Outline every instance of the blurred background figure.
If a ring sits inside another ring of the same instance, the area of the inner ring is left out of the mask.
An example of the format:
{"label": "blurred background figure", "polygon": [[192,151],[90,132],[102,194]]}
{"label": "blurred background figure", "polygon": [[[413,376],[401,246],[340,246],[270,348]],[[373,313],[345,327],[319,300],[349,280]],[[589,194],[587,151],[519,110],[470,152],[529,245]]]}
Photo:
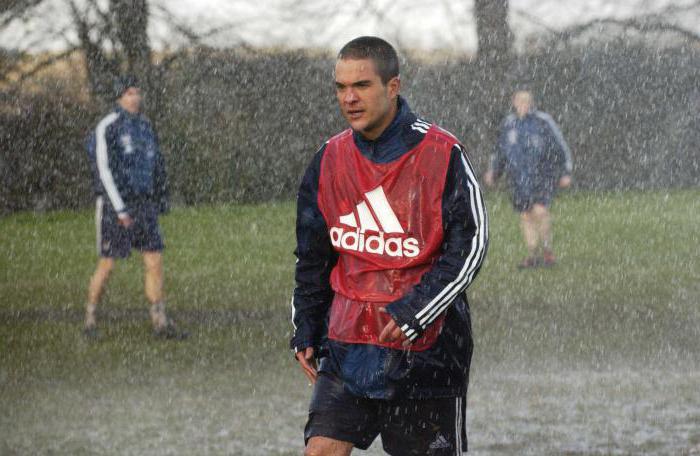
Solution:
{"label": "blurred background figure", "polygon": [[84,331],[87,336],[93,337],[97,336],[95,311],[98,303],[113,268],[115,258],[128,258],[133,247],[142,252],[145,271],[145,293],[150,303],[150,314],[155,336],[180,339],[186,337],[186,333],[178,331],[171,320],[166,317],[163,295],[163,276],[162,253],[164,246],[157,215],[167,212],[168,206],[168,194],[165,168],[156,134],[148,120],[140,113],[142,98],[139,82],[132,76],[125,76],[116,79],[114,84],[115,108],[103,117],[89,137],[87,147],[93,173],[96,198],[96,217],[97,249],[100,256],[94,273],[90,281]]}
{"label": "blurred background figure", "polygon": [[556,188],[568,188],[571,183],[572,162],[570,150],[559,128],[549,114],[536,110],[532,93],[527,90],[519,90],[514,93],[512,100],[513,113],[509,114],[503,121],[489,170],[485,173],[484,181],[487,186],[493,186],[496,179],[503,173],[507,174],[512,194],[513,207],[520,215],[520,223],[528,254],[518,266],[524,268],[555,265],[556,259],[552,245],[552,233],[550,207]]}

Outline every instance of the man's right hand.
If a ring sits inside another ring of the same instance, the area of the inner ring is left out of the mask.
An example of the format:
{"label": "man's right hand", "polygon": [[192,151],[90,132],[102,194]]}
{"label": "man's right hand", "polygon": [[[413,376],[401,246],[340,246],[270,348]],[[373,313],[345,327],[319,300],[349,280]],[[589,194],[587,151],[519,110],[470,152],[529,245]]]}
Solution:
{"label": "man's right hand", "polygon": [[128,228],[133,224],[133,220],[128,213],[123,213],[118,215],[118,224],[124,227],[124,228]]}
{"label": "man's right hand", "polygon": [[492,187],[494,184],[494,178],[493,171],[489,171],[491,170],[485,172],[483,178],[484,184],[488,187]]}
{"label": "man's right hand", "polygon": [[312,384],[316,382],[317,376],[316,361],[314,357],[314,351],[313,347],[308,347],[303,350],[295,353],[295,356],[301,367],[304,373]]}
{"label": "man's right hand", "polygon": [[572,180],[570,175],[565,175],[560,178],[560,179],[558,184],[560,188],[564,189],[570,187],[571,183]]}

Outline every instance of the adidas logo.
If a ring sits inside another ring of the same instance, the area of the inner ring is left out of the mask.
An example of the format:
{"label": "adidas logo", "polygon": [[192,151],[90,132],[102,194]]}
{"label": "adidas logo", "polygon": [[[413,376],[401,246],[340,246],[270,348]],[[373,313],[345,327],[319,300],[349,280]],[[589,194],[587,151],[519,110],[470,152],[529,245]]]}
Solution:
{"label": "adidas logo", "polygon": [[[369,192],[365,193],[366,200],[357,204],[356,211],[340,216],[339,223],[356,229],[351,231],[338,227],[333,227],[329,230],[332,246],[347,250],[399,257],[416,257],[419,253],[418,240],[412,237],[396,236],[388,236],[393,233],[403,235],[404,231],[388,201],[382,187],[380,186]],[[376,232],[379,234],[365,235],[366,231]]]}
{"label": "adidas logo", "polygon": [[426,134],[429,128],[430,128],[430,124],[424,120],[418,119],[411,125],[412,129],[420,132]]}
{"label": "adidas logo", "polygon": [[438,433],[438,434],[435,440],[428,447],[432,450],[448,448],[451,448],[452,446],[448,440],[441,434]]}

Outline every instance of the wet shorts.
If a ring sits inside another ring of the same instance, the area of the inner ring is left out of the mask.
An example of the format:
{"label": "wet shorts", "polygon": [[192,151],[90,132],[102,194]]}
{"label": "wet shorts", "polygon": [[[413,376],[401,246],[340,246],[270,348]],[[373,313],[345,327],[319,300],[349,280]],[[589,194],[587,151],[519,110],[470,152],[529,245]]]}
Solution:
{"label": "wet shorts", "polygon": [[163,241],[158,221],[158,207],[155,203],[147,202],[131,205],[129,209],[129,214],[132,218],[134,223],[127,229],[119,224],[117,215],[109,201],[103,197],[97,197],[96,209],[97,252],[100,256],[111,258],[125,258],[129,256],[132,248],[142,251],[162,251],[164,247]]}
{"label": "wet shorts", "polygon": [[530,210],[534,204],[540,204],[546,207],[550,207],[555,190],[543,189],[536,191],[527,191],[520,189],[514,189],[512,200],[514,210],[518,212],[526,212]]}
{"label": "wet shorts", "polygon": [[312,437],[321,436],[352,443],[355,447],[363,450],[368,448],[378,435],[380,434],[384,450],[390,455],[399,456],[417,455],[426,456],[458,455],[467,450],[466,440],[465,417],[466,407],[463,398],[408,399],[386,400],[362,398],[352,395],[345,390],[341,380],[327,372],[320,372],[314,389],[309,412],[309,416],[305,429],[305,443]]}

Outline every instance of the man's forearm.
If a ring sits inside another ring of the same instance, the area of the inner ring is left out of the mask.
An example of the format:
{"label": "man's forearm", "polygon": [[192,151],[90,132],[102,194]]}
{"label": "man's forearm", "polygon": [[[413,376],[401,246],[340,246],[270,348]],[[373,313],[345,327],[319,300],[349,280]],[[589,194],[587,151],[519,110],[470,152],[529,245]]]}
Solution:
{"label": "man's forearm", "polygon": [[455,164],[453,182],[447,183],[445,191],[449,196],[444,209],[443,221],[445,228],[443,252],[430,270],[423,275],[420,282],[405,296],[386,307],[409,340],[414,340],[444,312],[459,294],[463,292],[472,282],[480,269],[488,245],[488,231],[486,211],[480,189],[472,168],[464,155],[460,152],[456,157],[459,161]]}

